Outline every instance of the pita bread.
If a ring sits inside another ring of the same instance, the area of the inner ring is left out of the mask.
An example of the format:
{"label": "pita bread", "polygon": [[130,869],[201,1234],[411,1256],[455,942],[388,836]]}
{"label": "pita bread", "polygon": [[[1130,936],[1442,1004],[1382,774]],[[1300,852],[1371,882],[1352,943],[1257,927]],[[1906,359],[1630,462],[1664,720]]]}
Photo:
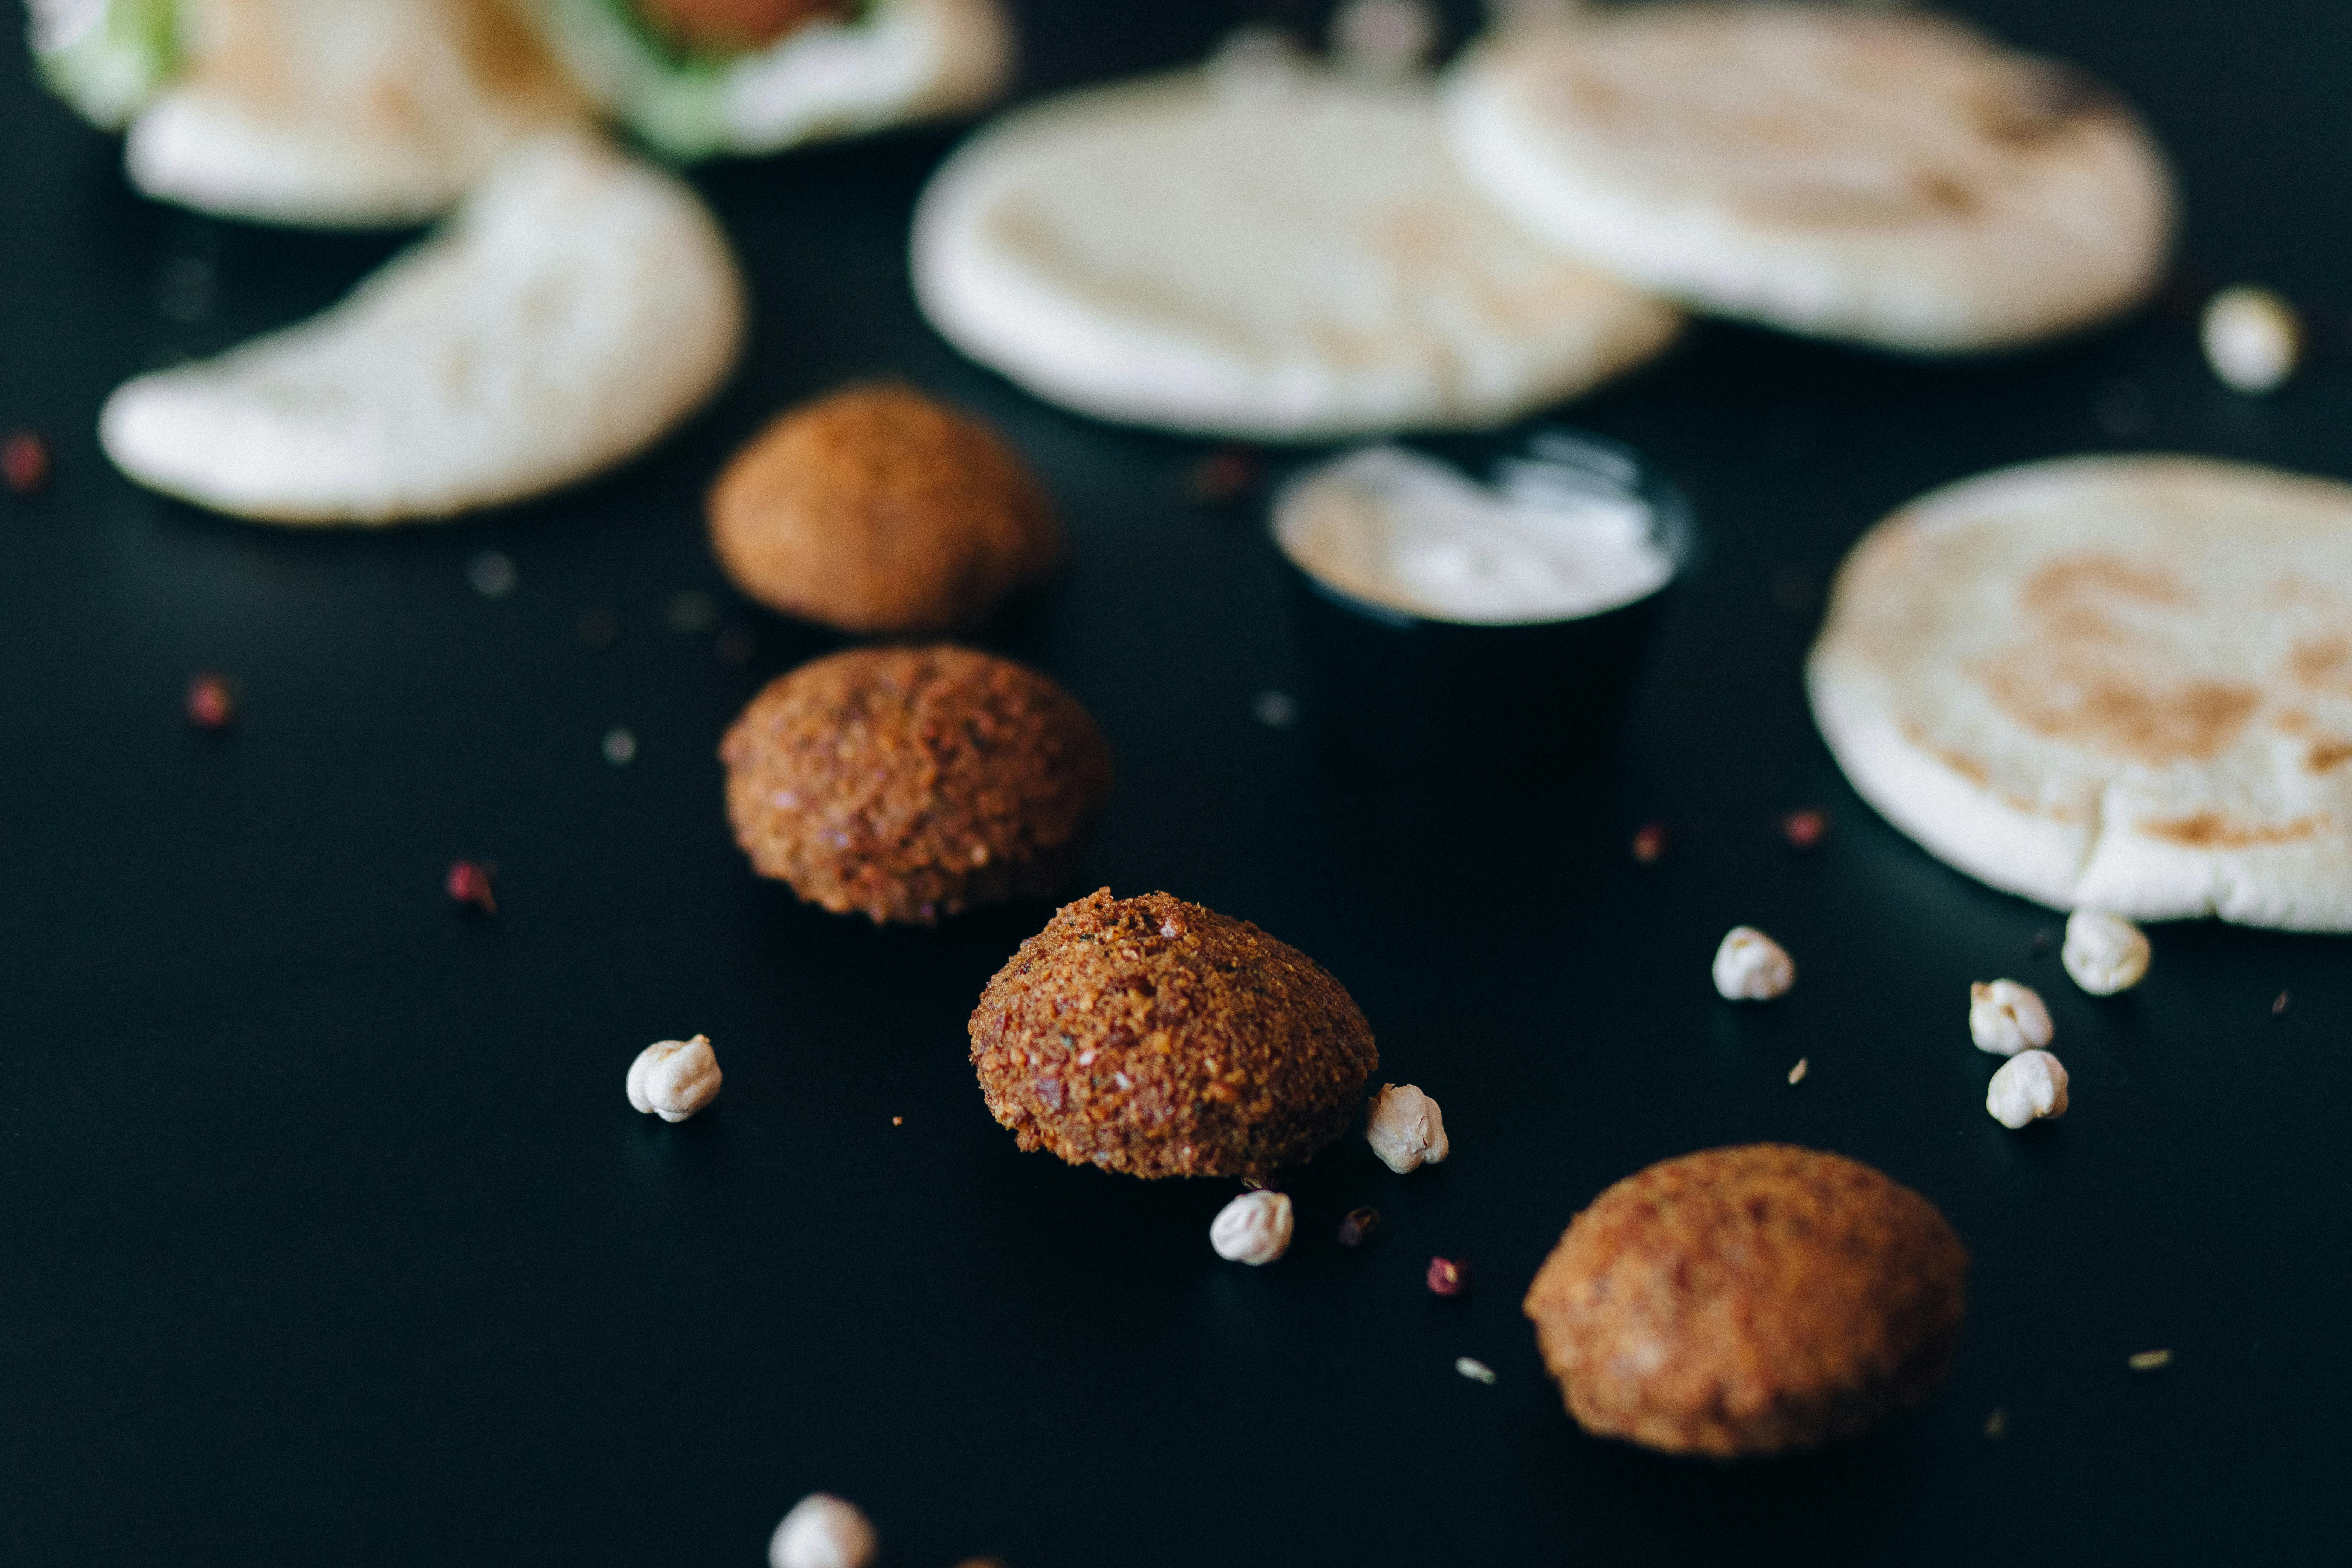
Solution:
{"label": "pita bread", "polygon": [[616,8],[627,0],[534,0],[547,38],[593,99],[657,149],[681,158],[720,153],[754,153],[975,108],[997,95],[1012,70],[1014,33],[1000,0],[874,0],[855,22],[817,21],[797,28],[770,46],[721,62],[675,60]]}
{"label": "pita bread", "polygon": [[422,222],[449,208],[519,137],[584,115],[584,109],[524,26],[494,0],[182,0],[184,68],[131,125],[124,157],[132,181],[150,195],[214,212],[280,223],[363,226]]}
{"label": "pita bread", "polygon": [[745,324],[742,286],[722,234],[692,193],[676,179],[574,131],[524,142],[500,161],[441,234],[389,262],[343,302],[319,317],[205,362],[142,376],[116,391],[100,415],[100,438],[111,460],[138,482],[224,512],[283,522],[380,522],[441,516],[550,490],[618,462],[651,443],[708,397],[736,357]]}
{"label": "pita bread", "polygon": [[1673,310],[1543,248],[1474,194],[1447,163],[1428,89],[1347,79],[1298,64],[1264,63],[1181,74],[1073,95],[1007,117],[967,144],[936,175],[916,212],[912,259],[918,299],[936,327],[963,351],[1045,398],[1106,418],[1202,432],[1300,440],[1414,426],[1489,426],[1581,391],[1657,352],[1679,324]]}
{"label": "pita bread", "polygon": [[2083,458],[1999,471],[1929,494],[1873,529],[1844,563],[1808,673],[1813,712],[1838,762],[1863,797],[1937,856],[1989,883],[2058,908],[2085,908],[2142,919],[2215,914],[2242,923],[2310,930],[2352,930],[2352,485],[2193,458]]}
{"label": "pita bread", "polygon": [[1813,5],[1699,3],[1685,0],[1512,27],[1470,53],[1450,79],[1446,104],[1453,147],[1468,176],[1538,233],[1630,280],[1699,309],[1807,333],[1927,353],[1978,351],[2042,339],[2117,313],[2144,298],[2158,280],[2173,225],[2174,195],[2159,153],[2130,111],[2064,68],[2011,54],[1946,18]]}

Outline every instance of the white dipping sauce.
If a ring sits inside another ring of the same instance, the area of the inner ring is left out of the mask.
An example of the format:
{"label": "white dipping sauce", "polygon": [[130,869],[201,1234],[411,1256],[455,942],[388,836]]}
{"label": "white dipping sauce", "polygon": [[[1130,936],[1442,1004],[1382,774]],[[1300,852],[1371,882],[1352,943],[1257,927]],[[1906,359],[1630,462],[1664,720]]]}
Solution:
{"label": "white dipping sauce", "polygon": [[1663,586],[1674,573],[1671,558],[1655,540],[1654,509],[1631,489],[1631,467],[1618,455],[1563,438],[1538,438],[1533,458],[1506,459],[1493,487],[1482,486],[1442,461],[1392,445],[1365,447],[1307,472],[1285,489],[1275,507],[1274,531],[1283,552],[1300,568],[1342,594],[1427,619],[1487,625],[1539,623],[1586,616],[1638,600]]}

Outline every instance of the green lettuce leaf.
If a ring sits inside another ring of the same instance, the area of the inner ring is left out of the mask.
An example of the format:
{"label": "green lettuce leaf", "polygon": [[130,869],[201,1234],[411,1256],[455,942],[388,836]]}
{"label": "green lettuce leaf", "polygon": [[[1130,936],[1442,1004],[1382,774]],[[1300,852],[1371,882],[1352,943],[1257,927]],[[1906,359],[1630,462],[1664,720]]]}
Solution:
{"label": "green lettuce leaf", "polygon": [[30,40],[39,68],[51,89],[93,123],[110,130],[124,126],[178,69],[181,53],[176,0],[31,0]]}

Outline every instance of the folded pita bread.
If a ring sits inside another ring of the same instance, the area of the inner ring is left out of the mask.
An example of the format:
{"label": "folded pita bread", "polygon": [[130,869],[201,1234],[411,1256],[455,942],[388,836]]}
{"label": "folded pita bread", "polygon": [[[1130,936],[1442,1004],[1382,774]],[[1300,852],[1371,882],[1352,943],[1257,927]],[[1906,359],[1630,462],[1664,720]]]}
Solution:
{"label": "folded pita bread", "polygon": [[2143,919],[2210,914],[2249,924],[2313,930],[2352,930],[2352,485],[2190,458],[2084,458],[1998,471],[1928,495],[1876,526],[1847,559],[1807,673],[1814,715],[1838,762],[1863,797],[1937,856],[1989,883],[2061,909],[2087,908]]}
{"label": "folded pita bread", "polygon": [[449,208],[518,138],[584,116],[585,108],[524,26],[497,0],[179,0],[184,58],[179,71],[131,125],[124,155],[133,183],[151,195],[214,212],[280,223],[363,226],[422,222]]}
{"label": "folded pita bread", "polygon": [[141,376],[116,391],[101,413],[100,437],[111,460],[138,482],[227,513],[281,522],[380,522],[438,517],[546,491],[615,464],[648,445],[709,396],[737,355],[745,324],[742,284],[722,234],[688,187],[576,130],[523,142],[501,160],[440,234],[391,261],[332,310],[210,361]]}
{"label": "folded pita bread", "polygon": [[1012,68],[1014,32],[1000,0],[872,0],[854,21],[820,20],[797,28],[768,47],[721,59],[680,58],[635,19],[629,0],[532,0],[546,38],[596,101],[654,146],[675,157],[692,158],[720,153],[754,153],[976,108],[999,93]]}
{"label": "folded pita bread", "polygon": [[917,208],[911,258],[919,300],[935,326],[960,348],[1046,398],[1102,417],[1192,431],[1300,439],[1410,427],[1492,426],[1584,390],[1658,351],[1677,331],[1676,312],[1547,248],[1476,195],[1449,165],[1426,85],[1352,80],[1296,62],[1229,60],[1214,68],[1076,94],[1008,116],[970,142],[937,174]]}
{"label": "folded pita bread", "polygon": [[1491,196],[1569,251],[1691,307],[1807,333],[1931,353],[1984,350],[2045,338],[2114,315],[2143,299],[2158,282],[2173,226],[2174,195],[2159,153],[2129,110],[2067,69],[2006,52],[1955,21],[1830,5],[1685,1],[1575,13],[1566,20],[1512,26],[1467,55],[1447,83],[1449,133],[1463,168]]}

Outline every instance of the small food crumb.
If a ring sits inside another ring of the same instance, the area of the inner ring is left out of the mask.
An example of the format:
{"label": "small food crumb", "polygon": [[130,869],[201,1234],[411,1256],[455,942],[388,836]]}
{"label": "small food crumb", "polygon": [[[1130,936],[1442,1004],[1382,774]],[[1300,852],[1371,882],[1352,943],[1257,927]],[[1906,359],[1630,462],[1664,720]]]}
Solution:
{"label": "small food crumb", "polygon": [[1988,1087],[1987,1111],[2007,1127],[2016,1131],[2042,1120],[2053,1120],[2065,1114],[2069,1105],[2068,1075],[2054,1055],[2036,1048],[2015,1055],[1996,1072]]}
{"label": "small food crumb", "polygon": [[1826,813],[1815,808],[1803,808],[1786,814],[1781,820],[1781,829],[1784,837],[1791,847],[1800,850],[1809,850],[1819,847],[1825,839],[1829,825]]}
{"label": "small food crumb", "polygon": [[2283,990],[2274,1000],[2271,1007],[2271,1012],[2273,1016],[2282,1016],[2288,1008],[2291,1002],[2291,992]]}
{"label": "small food crumb", "polygon": [[1491,1386],[1497,1383],[1497,1374],[1484,1363],[1469,1357],[1459,1357],[1454,1364],[1458,1374],[1467,1379]]}
{"label": "small food crumb", "polygon": [[1438,1103],[1413,1085],[1384,1084],[1370,1104],[1367,1124],[1367,1139],[1377,1156],[1394,1173],[1406,1174],[1424,1163],[1443,1163],[1449,1155],[1450,1146]]}
{"label": "small food crumb", "polygon": [[451,864],[444,882],[447,895],[454,902],[473,907],[484,915],[495,915],[498,910],[489,868],[461,858]]}
{"label": "small food crumb", "polygon": [[1972,1040],[1979,1049],[1993,1054],[2012,1057],[2022,1051],[2047,1047],[2055,1034],[2045,1005],[2033,989],[2004,978],[1989,983],[1973,983],[1970,987],[1969,1028]]}
{"label": "small food crumb", "polygon": [[1753,928],[1739,925],[1726,933],[1712,962],[1713,984],[1720,995],[1730,1001],[1762,1001],[1779,997],[1792,987],[1796,973],[1791,957],[1776,942]]}
{"label": "small food crumb", "polygon": [[199,729],[216,732],[229,726],[236,716],[234,695],[226,679],[215,674],[200,674],[191,680],[185,697],[184,709],[188,722]]}
{"label": "small food crumb", "polygon": [[904,1121],[903,1116],[893,1116],[891,1119],[891,1124],[895,1127],[898,1127],[903,1126]]}
{"label": "small food crumb", "polygon": [[688,1040],[665,1040],[648,1047],[634,1060],[626,1078],[626,1093],[631,1106],[641,1113],[656,1114],[666,1122],[681,1122],[708,1106],[720,1089],[722,1076],[709,1038],[699,1033]]}
{"label": "small food crumb", "polygon": [[1293,1204],[1287,1194],[1267,1190],[1245,1192],[1228,1204],[1213,1221],[1210,1237],[1213,1250],[1226,1260],[1261,1267],[1284,1256],[1292,1237],[1295,1221]]}
{"label": "small food crumb", "polygon": [[1458,1297],[1468,1289],[1470,1272],[1467,1260],[1432,1257],[1426,1271],[1425,1285],[1432,1293],[1445,1298]]}
{"label": "small food crumb", "polygon": [[879,1542],[873,1526],[855,1505],[830,1494],[812,1493],[793,1507],[778,1526],[769,1545],[770,1568],[865,1568],[876,1556]]}
{"label": "small food crumb", "polygon": [[625,728],[616,727],[608,731],[603,739],[602,751],[604,759],[613,766],[626,766],[635,759],[638,748],[636,740],[632,731]]}
{"label": "small food crumb", "polygon": [[15,430],[0,439],[0,477],[11,491],[21,496],[35,493],[45,486],[51,474],[51,458],[47,440],[29,430]]}
{"label": "small food crumb", "polygon": [[496,600],[509,596],[519,584],[519,570],[510,557],[499,551],[488,551],[477,555],[467,567],[467,579],[476,592],[486,598]]}
{"label": "small food crumb", "polygon": [[2173,1358],[2173,1352],[2168,1349],[2155,1349],[2136,1353],[2128,1358],[2128,1366],[2135,1372],[2152,1372],[2169,1365]]}
{"label": "small food crumb", "polygon": [[2080,988],[2094,995],[2112,995],[2137,984],[2147,973],[2152,952],[2147,937],[2134,921],[2119,917],[2084,910],[2074,911],[2068,919],[2061,954],[2063,965]]}
{"label": "small food crumb", "polygon": [[664,620],[672,631],[681,634],[693,634],[709,631],[718,622],[718,605],[713,596],[707,592],[688,589],[671,594],[664,604]]}
{"label": "small food crumb", "polygon": [[1809,1071],[1809,1058],[1802,1058],[1789,1070],[1788,1082],[1792,1086],[1799,1084],[1805,1079]]}
{"label": "small food crumb", "polygon": [[1342,1220],[1338,1230],[1338,1239],[1342,1246],[1353,1248],[1360,1247],[1380,1223],[1381,1215],[1376,1208],[1363,1206],[1350,1211]]}
{"label": "small food crumb", "polygon": [[2206,305],[2200,325],[2201,344],[2210,365],[2219,379],[2240,393],[2259,394],[2275,389],[2294,374],[2302,354],[2302,326],[2294,308],[2273,291],[2255,286],[2239,285],[2218,292]]}
{"label": "small food crumb", "polygon": [[1662,858],[1668,847],[1668,831],[1664,823],[1654,821],[1640,826],[1633,836],[1630,847],[1633,858],[1642,865],[1654,864]]}
{"label": "small food crumb", "polygon": [[1256,692],[1252,701],[1252,713],[1258,722],[1273,729],[1288,729],[1296,723],[1297,717],[1297,701],[1287,693],[1273,688]]}
{"label": "small food crumb", "polygon": [[1223,504],[1239,499],[1257,484],[1258,462],[1255,453],[1245,447],[1226,445],[1202,458],[1192,469],[1188,488],[1194,500],[1208,504]]}
{"label": "small food crumb", "polygon": [[2005,1409],[1997,1407],[1988,1415],[1983,1427],[1984,1436],[1989,1439],[1998,1440],[2004,1436],[2007,1428],[2007,1418]]}
{"label": "small food crumb", "polygon": [[595,649],[611,647],[620,637],[621,626],[617,616],[608,610],[599,608],[586,611],[578,622],[576,634],[583,645]]}

